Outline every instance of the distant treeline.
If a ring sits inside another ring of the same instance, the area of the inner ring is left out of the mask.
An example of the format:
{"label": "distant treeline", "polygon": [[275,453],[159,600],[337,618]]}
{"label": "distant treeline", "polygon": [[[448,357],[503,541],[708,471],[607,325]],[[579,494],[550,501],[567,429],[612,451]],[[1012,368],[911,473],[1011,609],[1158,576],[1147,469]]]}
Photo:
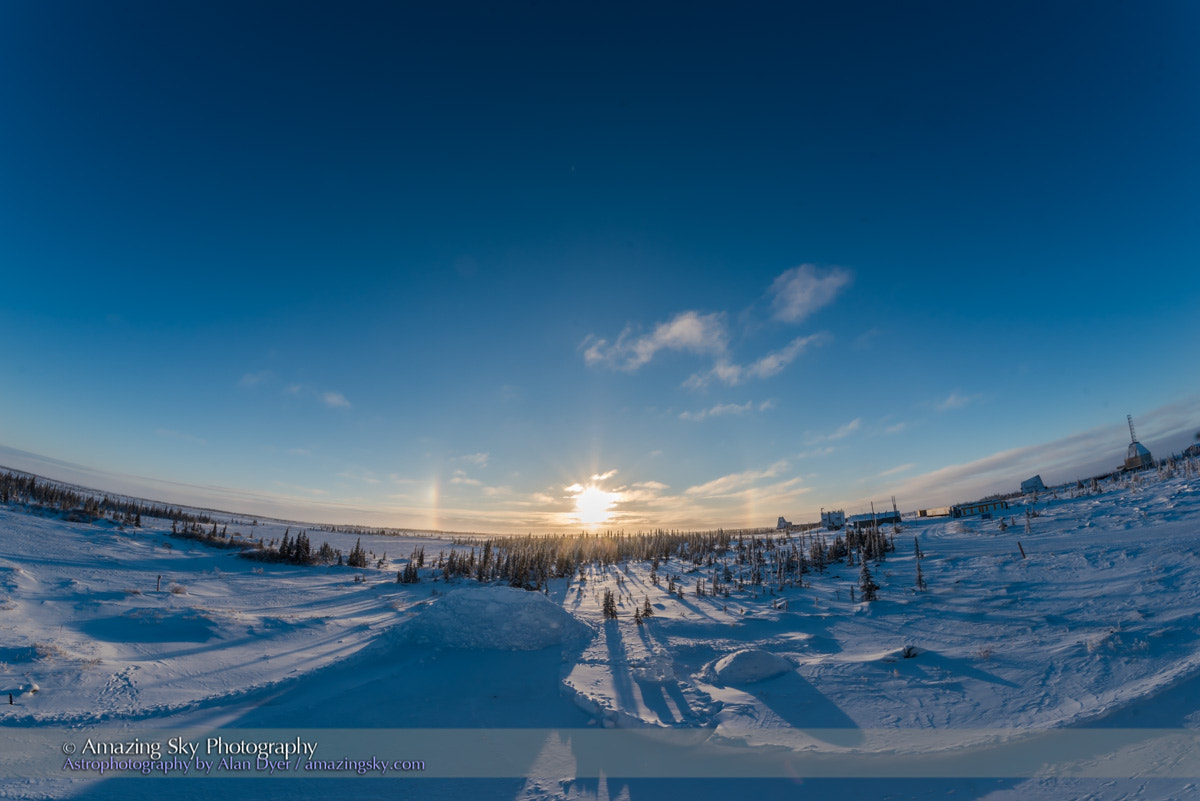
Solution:
{"label": "distant treeline", "polygon": [[171,520],[171,536],[199,542],[218,548],[239,549],[242,556],[257,560],[301,565],[344,564],[359,567],[367,566],[367,556],[358,545],[348,558],[325,542],[319,548],[312,545],[305,530],[291,537],[289,528],[280,541],[268,541],[228,530],[228,524],[220,525],[207,513],[186,511],[177,507],[138,500],[118,498],[98,491],[83,490],[29,474],[7,471],[0,475],[0,504],[22,506],[26,512],[61,516],[68,521],[92,523],[106,519],[123,526],[142,527],[142,517]]}
{"label": "distant treeline", "polygon": [[[397,581],[414,584],[422,579],[421,568],[426,568],[426,577],[447,581],[465,579],[542,591],[554,578],[583,578],[590,571],[642,561],[651,563],[651,580],[659,584],[659,569],[674,563],[676,574],[665,573],[669,592],[682,593],[685,573],[691,575],[696,595],[729,595],[730,591],[758,591],[800,585],[808,571],[822,572],[831,564],[882,561],[896,544],[879,529],[834,536],[793,530],[790,535],[765,528],[744,530],[615,532],[456,538],[449,553],[441,552],[427,566],[424,547],[415,547]],[[384,567],[388,558],[369,556],[359,541],[347,556],[326,543],[316,548],[303,529],[293,536],[289,528],[279,540],[244,535],[202,513],[185,511],[180,508],[83,491],[34,476],[10,472],[0,475],[0,503],[24,505],[30,511],[49,511],[89,523],[106,517],[124,525],[141,526],[142,516],[172,521],[170,535],[217,547],[240,549],[240,555],[254,560],[302,565],[344,565],[355,568]],[[393,531],[348,526],[324,528],[329,531],[356,531],[385,534]]]}
{"label": "distant treeline", "polygon": [[340,533],[360,536],[364,535],[430,539],[443,539],[462,535],[479,537],[487,535],[468,532],[415,531],[403,528],[382,528],[352,524],[322,524],[313,528],[329,533]]}
{"label": "distant treeline", "polygon": [[7,472],[0,476],[0,503],[6,504],[15,503],[30,507],[30,511],[52,511],[89,522],[102,518],[110,518],[119,523],[141,527],[142,516],[172,520],[178,524],[212,524],[212,518],[206,514],[186,512],[179,508],[154,504],[136,500],[115,498],[102,493],[82,491],[30,475]]}
{"label": "distant treeline", "polygon": [[[823,535],[780,536],[771,529],[736,531],[718,530],[703,532],[677,532],[660,530],[653,532],[504,537],[481,540],[455,540],[454,545],[473,546],[465,553],[452,549],[448,555],[440,553],[432,565],[446,582],[460,577],[484,583],[496,582],[541,591],[551,579],[581,576],[591,567],[601,568],[641,561],[651,563],[651,581],[658,584],[658,569],[675,560],[682,572],[706,574],[704,578],[696,578],[696,594],[727,595],[732,590],[802,585],[802,576],[812,570],[823,571],[830,565],[845,560],[848,565],[867,560],[882,561],[895,547],[894,540],[879,529],[837,535],[832,541]],[[674,592],[683,586],[682,575],[669,576],[669,591]],[[425,562],[423,547],[418,560]],[[409,563],[418,561],[416,551]]]}

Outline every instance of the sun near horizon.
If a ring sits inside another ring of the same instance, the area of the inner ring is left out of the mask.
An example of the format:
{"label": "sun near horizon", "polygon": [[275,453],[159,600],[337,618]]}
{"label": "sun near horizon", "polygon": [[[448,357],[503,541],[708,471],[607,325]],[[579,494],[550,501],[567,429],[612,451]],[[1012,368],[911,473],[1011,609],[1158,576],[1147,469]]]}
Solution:
{"label": "sun near horizon", "polygon": [[582,489],[576,496],[574,517],[583,525],[591,527],[601,525],[609,521],[613,517],[612,508],[617,500],[617,493],[606,491],[594,485],[590,485]]}

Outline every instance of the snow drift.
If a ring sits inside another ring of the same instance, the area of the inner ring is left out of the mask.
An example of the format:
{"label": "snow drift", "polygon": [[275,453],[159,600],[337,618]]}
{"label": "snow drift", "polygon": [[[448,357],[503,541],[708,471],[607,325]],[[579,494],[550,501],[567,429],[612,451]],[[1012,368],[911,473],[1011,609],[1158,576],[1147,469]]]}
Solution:
{"label": "snow drift", "polygon": [[743,649],[728,655],[714,662],[706,672],[709,679],[727,685],[738,685],[759,682],[790,672],[794,669],[793,664],[784,657],[760,649]]}
{"label": "snow drift", "polygon": [[540,593],[507,587],[470,587],[452,591],[424,606],[404,627],[404,631],[413,641],[446,647],[524,651],[538,650],[562,644],[565,640],[588,633],[588,628]]}

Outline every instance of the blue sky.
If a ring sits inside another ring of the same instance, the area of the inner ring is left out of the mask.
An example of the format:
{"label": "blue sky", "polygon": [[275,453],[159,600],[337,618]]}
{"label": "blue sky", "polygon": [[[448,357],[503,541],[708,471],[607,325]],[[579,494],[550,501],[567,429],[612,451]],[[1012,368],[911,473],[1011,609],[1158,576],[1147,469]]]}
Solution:
{"label": "blue sky", "polygon": [[1200,428],[1200,304],[1199,11],[1193,3],[1121,4],[698,4],[685,11],[634,4],[439,5],[176,4],[13,2],[0,12],[0,315],[0,462],[118,490],[289,518],[473,531],[565,530],[596,518],[613,528],[752,526],[815,518],[820,506],[860,511],[895,494],[904,509],[973,499],[1035,474],[1059,482],[1115,467],[1123,457],[1128,412],[1151,450],[1181,450]]}

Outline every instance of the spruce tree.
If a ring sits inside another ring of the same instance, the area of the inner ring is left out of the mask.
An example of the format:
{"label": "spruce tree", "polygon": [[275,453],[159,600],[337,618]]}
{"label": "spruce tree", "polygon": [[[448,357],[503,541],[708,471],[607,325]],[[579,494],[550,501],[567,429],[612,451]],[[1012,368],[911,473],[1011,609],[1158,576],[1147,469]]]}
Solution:
{"label": "spruce tree", "polygon": [[605,588],[603,602],[603,615],[606,620],[616,620],[618,615],[615,598],[611,590]]}
{"label": "spruce tree", "polygon": [[365,552],[361,546],[361,539],[359,538],[356,543],[347,560],[347,564],[352,567],[367,567],[367,557]]}
{"label": "spruce tree", "polygon": [[879,588],[874,581],[865,559],[860,559],[861,566],[859,587],[863,600],[869,602],[877,600],[877,592]]}
{"label": "spruce tree", "polygon": [[925,591],[927,587],[923,574],[921,563],[922,553],[920,548],[918,539],[914,536],[914,543],[916,566],[916,586],[919,591]]}

